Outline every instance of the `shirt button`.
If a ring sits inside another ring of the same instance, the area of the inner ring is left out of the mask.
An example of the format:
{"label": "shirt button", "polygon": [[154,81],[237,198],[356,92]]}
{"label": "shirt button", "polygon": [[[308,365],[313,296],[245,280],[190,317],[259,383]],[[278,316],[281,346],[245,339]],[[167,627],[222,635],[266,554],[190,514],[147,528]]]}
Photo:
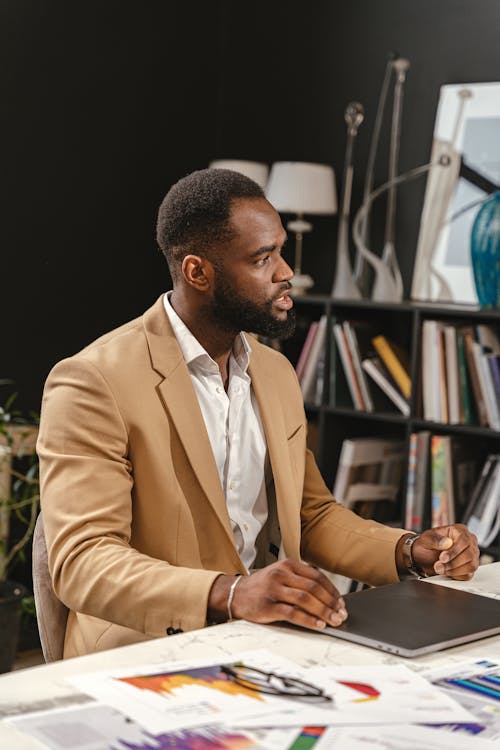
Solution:
{"label": "shirt button", "polygon": [[245,522],[243,525],[244,530],[247,531],[248,531],[248,526]]}
{"label": "shirt button", "polygon": [[231,489],[229,490],[234,490],[236,485],[235,482],[230,482],[229,488]]}
{"label": "shirt button", "polygon": [[216,392],[220,394],[222,392],[222,388],[219,386],[216,387]]}

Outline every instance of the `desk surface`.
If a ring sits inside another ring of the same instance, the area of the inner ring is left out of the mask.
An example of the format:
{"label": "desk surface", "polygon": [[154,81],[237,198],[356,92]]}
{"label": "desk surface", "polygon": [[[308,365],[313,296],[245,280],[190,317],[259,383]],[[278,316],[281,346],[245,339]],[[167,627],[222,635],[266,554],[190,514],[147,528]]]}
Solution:
{"label": "desk surface", "polygon": [[[157,663],[211,658],[225,660],[246,650],[263,648],[291,659],[304,666],[323,665],[359,665],[403,663],[416,671],[459,662],[472,656],[500,658],[500,635],[444,651],[412,659],[406,659],[316,633],[275,626],[263,626],[241,621],[235,621],[205,629],[167,637],[74,659],[57,662],[11,673],[0,676],[0,717],[25,710],[46,709],[61,705],[68,705],[77,700],[77,691],[65,683],[65,677],[109,668],[126,667],[144,663]],[[500,598],[500,562],[479,569],[472,583],[459,585],[460,588],[473,588],[476,592],[488,590]],[[40,746],[36,741],[21,735],[4,723],[0,721],[0,747],[19,750],[34,750]]]}

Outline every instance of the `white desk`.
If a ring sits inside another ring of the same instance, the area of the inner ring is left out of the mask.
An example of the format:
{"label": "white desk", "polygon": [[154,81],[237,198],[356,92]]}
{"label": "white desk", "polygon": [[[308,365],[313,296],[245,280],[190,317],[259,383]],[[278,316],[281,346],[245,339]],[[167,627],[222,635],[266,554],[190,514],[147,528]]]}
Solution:
{"label": "white desk", "polygon": [[[264,648],[291,659],[304,666],[321,665],[389,664],[402,663],[419,672],[430,667],[457,663],[471,656],[500,658],[500,635],[434,654],[412,659],[405,659],[323,635],[274,626],[262,626],[242,621],[229,623],[69,660],[62,661],[0,676],[0,716],[38,704],[39,709],[46,709],[77,696],[77,691],[63,681],[68,676],[115,667],[126,667],[144,663],[158,663],[210,657],[223,660],[246,650]],[[0,722],[0,748],[7,750],[35,750],[41,748],[37,742],[18,733],[4,722]],[[471,584],[477,592],[488,590],[500,596],[500,562],[480,568]]]}

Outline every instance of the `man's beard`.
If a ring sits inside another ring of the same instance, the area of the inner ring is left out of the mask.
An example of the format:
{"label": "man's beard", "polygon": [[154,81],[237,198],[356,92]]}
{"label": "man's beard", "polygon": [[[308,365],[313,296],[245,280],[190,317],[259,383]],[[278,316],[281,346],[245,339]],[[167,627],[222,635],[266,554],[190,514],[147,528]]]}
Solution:
{"label": "man's beard", "polygon": [[[252,299],[245,297],[219,276],[214,291],[213,301],[210,307],[210,314],[213,321],[220,326],[229,331],[246,331],[270,338],[286,339],[291,337],[295,330],[295,311],[292,307],[287,313],[287,317],[282,320],[275,317],[272,312],[273,304],[276,297],[258,305]],[[290,285],[286,284],[277,296],[279,296],[290,289]]]}

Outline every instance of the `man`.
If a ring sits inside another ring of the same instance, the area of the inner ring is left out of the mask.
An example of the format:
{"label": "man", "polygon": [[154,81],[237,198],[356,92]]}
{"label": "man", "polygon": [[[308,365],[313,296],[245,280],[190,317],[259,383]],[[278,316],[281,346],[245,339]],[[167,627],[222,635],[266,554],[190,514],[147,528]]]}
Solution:
{"label": "man", "polygon": [[139,318],[106,335],[53,369],[45,387],[39,443],[42,507],[55,593],[70,607],[64,656],[73,656],[238,617],[257,622],[287,621],[315,629],[340,624],[347,616],[343,599],[317,566],[345,574],[374,585],[397,581],[411,566],[461,579],[470,579],[478,563],[476,539],[461,524],[422,533],[419,537],[361,519],[333,501],[306,446],[306,423],[300,389],[289,361],[240,331],[285,337],[293,331],[292,271],[281,256],[286,237],[279,217],[256,184],[239,174],[223,170],[203,170],[184,178],[169,191],[160,209],[157,235],[173,278],[173,290]]}

